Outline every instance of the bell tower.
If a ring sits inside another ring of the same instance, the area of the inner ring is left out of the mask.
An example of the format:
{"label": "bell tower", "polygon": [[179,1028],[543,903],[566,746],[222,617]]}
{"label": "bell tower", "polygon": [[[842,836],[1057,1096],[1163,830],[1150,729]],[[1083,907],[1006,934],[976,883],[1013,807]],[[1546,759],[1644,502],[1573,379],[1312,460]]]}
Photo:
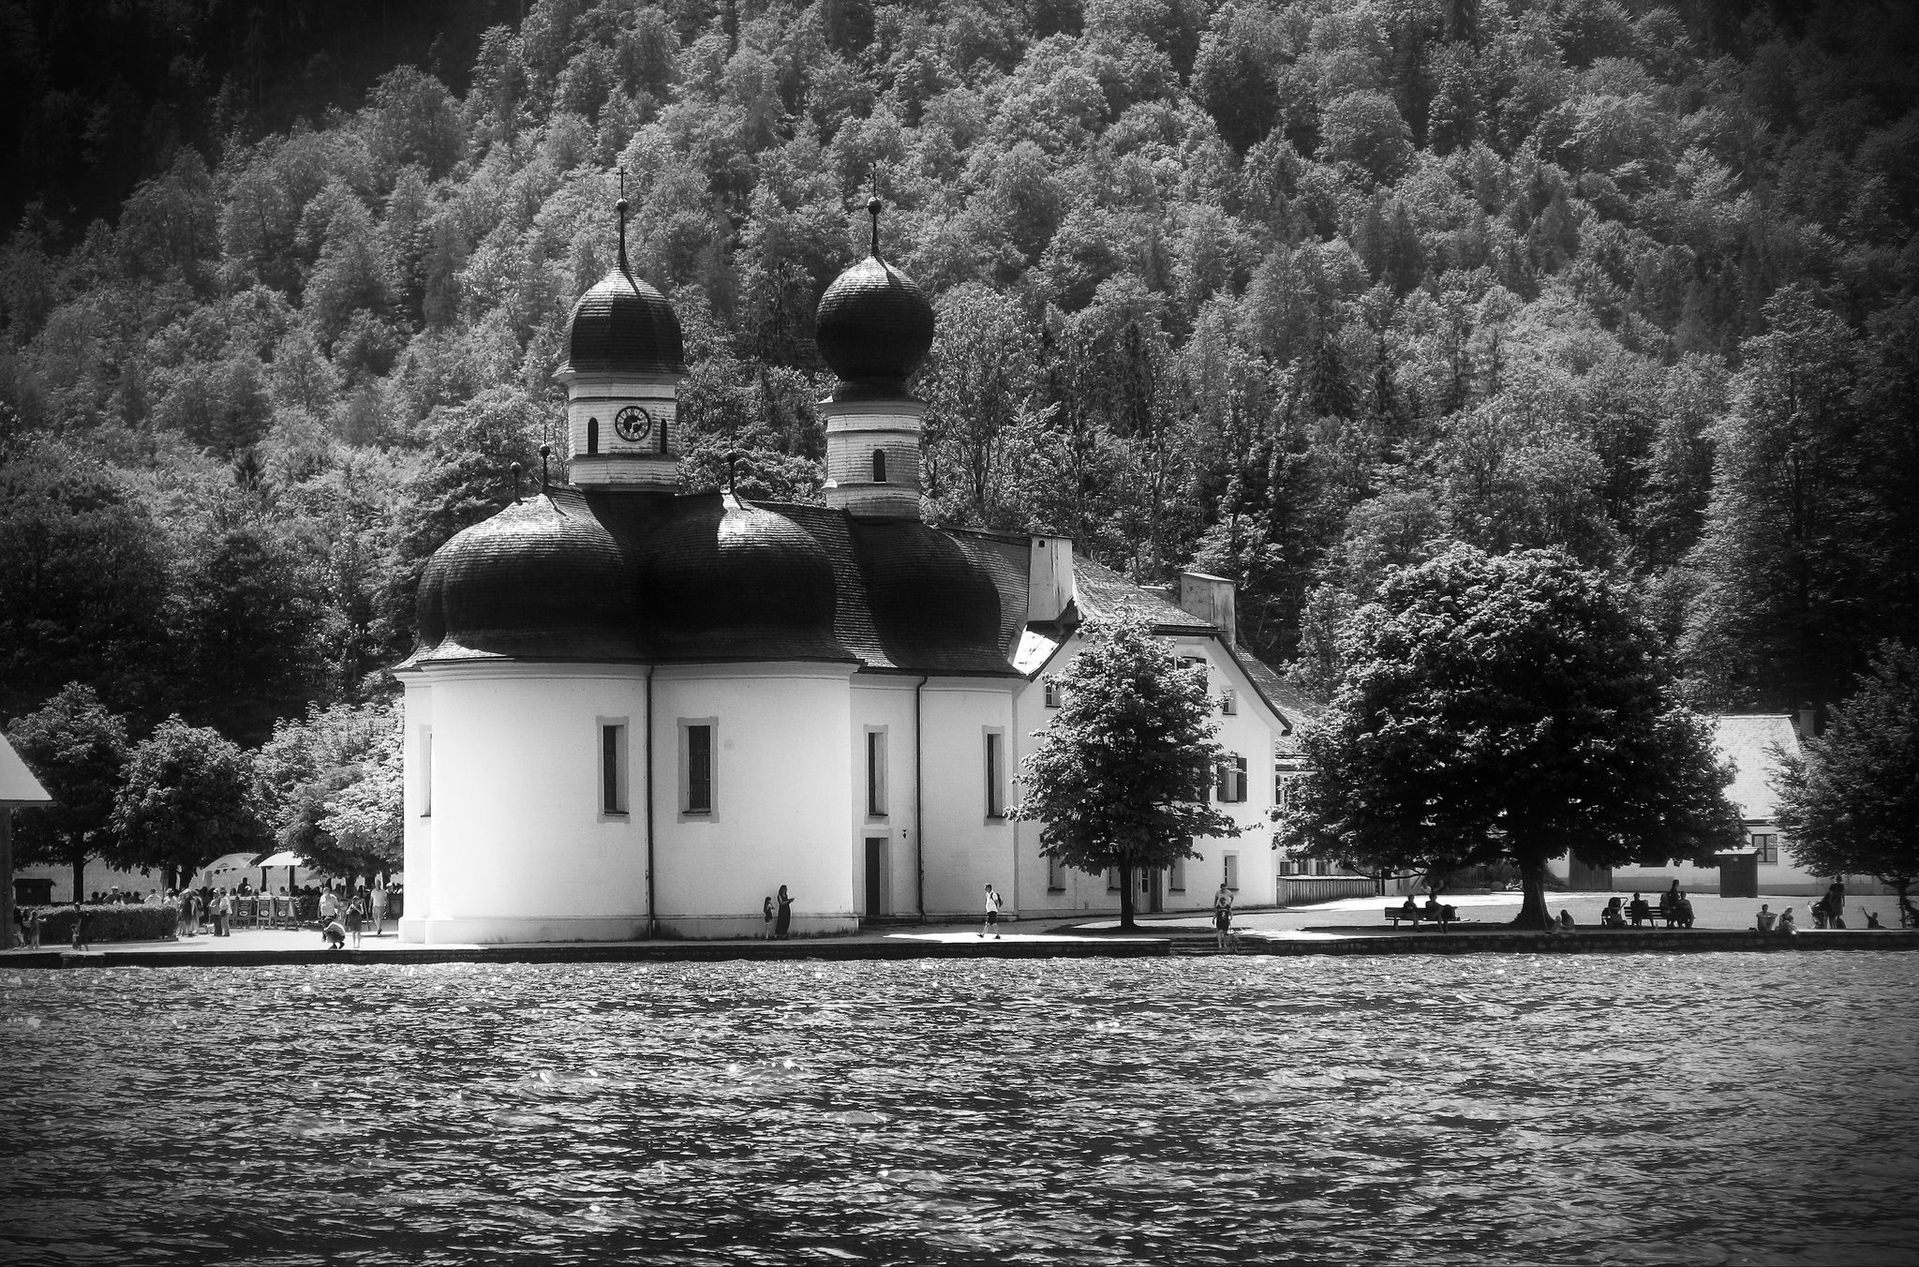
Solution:
{"label": "bell tower", "polygon": [[880,256],[879,224],[882,202],[874,196],[867,205],[872,222],[870,255],[839,276],[821,297],[816,318],[818,347],[840,381],[819,408],[825,423],[827,476],[823,491],[827,504],[861,518],[918,519],[921,514],[921,439],[925,404],[910,395],[905,382],[931,348],[935,325],[932,307],[919,287]]}
{"label": "bell tower", "polygon": [[677,491],[680,444],[676,391],[685,374],[682,332],[676,313],[660,291],[632,275],[626,243],[627,199],[618,199],[619,253],[617,266],[578,300],[567,323],[567,359],[554,376],[566,386],[569,475],[574,486],[669,492]]}

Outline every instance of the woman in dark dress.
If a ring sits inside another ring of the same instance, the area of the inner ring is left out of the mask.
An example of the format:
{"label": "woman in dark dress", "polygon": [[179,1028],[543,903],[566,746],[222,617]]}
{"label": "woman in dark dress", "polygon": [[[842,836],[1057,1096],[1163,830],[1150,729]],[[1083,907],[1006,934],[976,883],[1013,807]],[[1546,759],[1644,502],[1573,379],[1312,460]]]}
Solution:
{"label": "woman in dark dress", "polygon": [[794,899],[789,895],[787,886],[783,884],[779,888],[777,898],[777,915],[774,934],[776,938],[785,938],[789,934],[791,923],[791,909]]}

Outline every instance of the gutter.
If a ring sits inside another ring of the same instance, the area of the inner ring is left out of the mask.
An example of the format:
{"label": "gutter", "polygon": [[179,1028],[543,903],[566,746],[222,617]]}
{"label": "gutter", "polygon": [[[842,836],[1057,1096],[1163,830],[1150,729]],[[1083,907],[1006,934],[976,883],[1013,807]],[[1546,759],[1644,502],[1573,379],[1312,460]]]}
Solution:
{"label": "gutter", "polygon": [[644,755],[646,775],[646,871],[647,937],[651,939],[657,936],[655,869],[655,796],[653,693],[652,682],[655,666],[650,664],[646,667],[645,684],[645,750]]}
{"label": "gutter", "polygon": [[923,812],[923,690],[931,675],[922,675],[915,688],[915,804],[914,808],[916,904],[919,919],[923,923],[926,918],[925,899]]}

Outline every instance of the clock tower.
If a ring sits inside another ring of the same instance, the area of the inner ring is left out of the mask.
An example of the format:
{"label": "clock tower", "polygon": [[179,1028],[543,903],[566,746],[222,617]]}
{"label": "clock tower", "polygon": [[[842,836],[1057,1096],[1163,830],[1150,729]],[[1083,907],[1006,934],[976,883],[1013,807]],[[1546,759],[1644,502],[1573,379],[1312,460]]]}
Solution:
{"label": "clock tower", "polygon": [[577,487],[676,492],[678,484],[679,438],[676,391],[685,371],[681,326],[670,304],[658,290],[633,275],[628,263],[625,235],[628,201],[619,199],[620,240],[618,265],[578,300],[567,325],[567,359],[555,375],[567,387],[569,481]]}

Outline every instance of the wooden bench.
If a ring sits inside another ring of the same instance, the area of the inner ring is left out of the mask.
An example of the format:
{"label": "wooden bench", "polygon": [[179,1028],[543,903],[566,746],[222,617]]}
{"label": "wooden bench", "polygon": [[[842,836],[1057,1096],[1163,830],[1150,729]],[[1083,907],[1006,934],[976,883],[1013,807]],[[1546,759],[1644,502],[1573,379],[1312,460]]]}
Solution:
{"label": "wooden bench", "polygon": [[[1641,921],[1647,924],[1663,924],[1669,928],[1673,927],[1678,916],[1677,909],[1667,907],[1663,902],[1658,905],[1650,905]],[[1627,910],[1627,923],[1629,927],[1633,924],[1630,910]]]}
{"label": "wooden bench", "polygon": [[1425,909],[1409,910],[1403,906],[1385,908],[1385,916],[1395,929],[1402,920],[1411,922],[1415,928],[1423,921],[1440,925],[1443,931],[1446,925],[1457,921],[1457,914],[1449,907],[1442,907],[1438,912],[1429,912]]}

